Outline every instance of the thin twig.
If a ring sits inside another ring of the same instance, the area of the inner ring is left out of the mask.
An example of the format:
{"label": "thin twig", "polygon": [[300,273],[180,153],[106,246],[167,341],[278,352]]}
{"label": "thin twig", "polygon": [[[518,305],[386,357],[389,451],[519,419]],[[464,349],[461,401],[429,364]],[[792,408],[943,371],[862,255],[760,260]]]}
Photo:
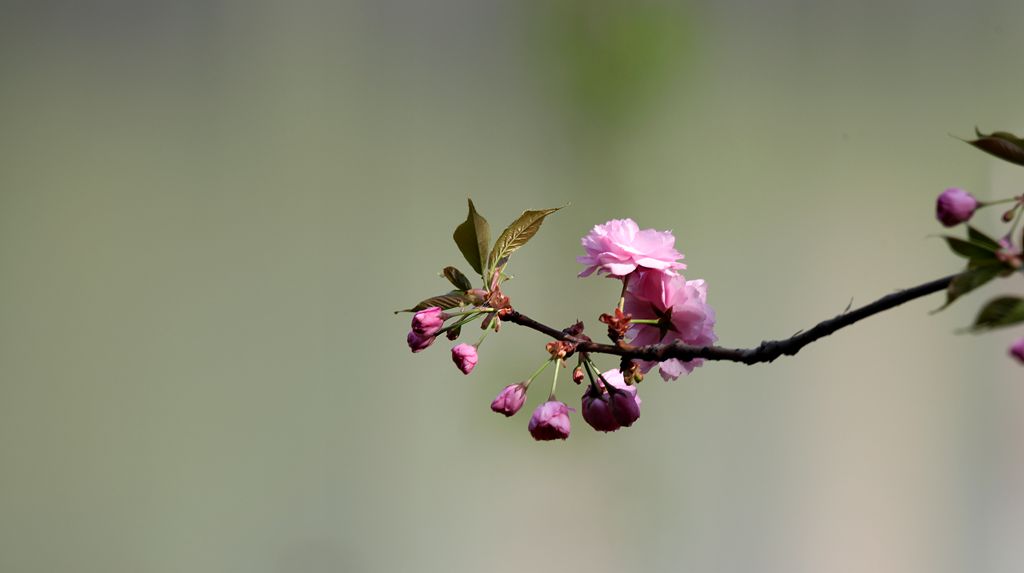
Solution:
{"label": "thin twig", "polygon": [[753,348],[728,348],[716,346],[701,347],[688,345],[677,342],[644,346],[633,346],[623,343],[616,345],[596,343],[586,339],[578,339],[565,332],[536,321],[517,311],[513,311],[501,318],[506,321],[538,331],[554,339],[577,343],[577,352],[583,352],[615,355],[639,360],[661,361],[674,358],[686,361],[698,359],[740,362],[748,365],[773,361],[783,355],[794,355],[805,346],[863,319],[916,299],[945,289],[957,275],[951,275],[887,295],[867,305],[823,321],[811,328],[786,339],[765,341]]}

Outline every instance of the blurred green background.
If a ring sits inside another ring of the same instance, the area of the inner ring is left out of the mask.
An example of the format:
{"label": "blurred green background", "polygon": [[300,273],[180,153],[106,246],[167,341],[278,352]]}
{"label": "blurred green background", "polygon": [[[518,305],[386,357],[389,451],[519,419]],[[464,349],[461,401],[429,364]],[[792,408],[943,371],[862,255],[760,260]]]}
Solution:
{"label": "blurred green background", "polygon": [[[711,364],[669,385],[652,376],[641,388],[644,415],[634,428],[608,435],[593,433],[577,415],[567,443],[535,443],[525,432],[529,409],[508,421],[487,409],[499,388],[523,378],[543,359],[542,337],[510,326],[486,342],[476,372],[465,378],[452,367],[445,343],[413,357],[404,344],[409,318],[390,313],[446,288],[438,269],[462,261],[450,237],[470,195],[498,230],[523,210],[569,203],[512,262],[508,294],[521,310],[556,325],[582,318],[592,328],[618,295],[613,281],[576,279],[579,238],[593,225],[617,216],[676,233],[692,277],[708,280],[722,344],[740,346],[787,335],[855,304],[952,272],[961,265],[934,236],[933,197],[946,186],[963,186],[983,198],[1020,193],[1024,174],[949,137],[981,129],[1024,129],[1019,41],[1024,5],[1015,1],[532,1],[166,2],[6,0],[0,22],[0,570],[7,572],[379,572],[414,571],[1016,572],[1024,568],[1024,386],[1004,349],[1019,331],[977,337],[958,334],[987,295],[1020,287],[1003,281],[933,317],[938,295],[871,319],[768,366]],[[577,404],[579,390],[567,384],[560,397]]]}

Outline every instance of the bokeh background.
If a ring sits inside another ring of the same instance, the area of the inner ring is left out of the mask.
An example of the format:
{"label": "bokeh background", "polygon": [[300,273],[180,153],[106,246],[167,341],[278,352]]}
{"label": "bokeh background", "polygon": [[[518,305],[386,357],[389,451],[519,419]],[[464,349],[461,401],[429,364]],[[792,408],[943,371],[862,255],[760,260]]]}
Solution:
{"label": "bokeh background", "polygon": [[[497,231],[524,209],[573,204],[555,215],[512,263],[508,292],[521,310],[554,324],[594,320],[616,301],[613,281],[576,279],[579,236],[610,217],[632,217],[646,227],[675,230],[693,278],[707,279],[723,344],[741,346],[791,334],[857,303],[955,271],[960,264],[934,236],[933,199],[945,186],[963,186],[984,199],[1022,192],[1024,173],[950,138],[983,129],[1024,129],[1020,43],[1024,4],[1010,0],[615,2],[610,0],[281,2],[222,0],[165,2],[5,0],[0,21],[0,570],[12,572],[382,572],[415,571],[1016,572],[1024,567],[1024,385],[1004,349],[1019,332],[958,336],[985,298],[976,295],[933,317],[942,296],[920,300],[836,334],[772,365],[711,364],[670,385],[652,377],[642,385],[643,417],[633,428],[608,435],[593,433],[577,416],[568,442],[536,444],[525,431],[529,410],[507,421],[487,408],[500,387],[524,378],[544,358],[540,336],[511,326],[487,341],[471,377],[454,370],[444,343],[413,357],[404,344],[409,318],[391,313],[446,288],[438,269],[463,262],[449,236],[471,195]],[[576,403],[580,390],[563,384],[562,398]],[[984,295],[1021,288],[1001,280]]]}

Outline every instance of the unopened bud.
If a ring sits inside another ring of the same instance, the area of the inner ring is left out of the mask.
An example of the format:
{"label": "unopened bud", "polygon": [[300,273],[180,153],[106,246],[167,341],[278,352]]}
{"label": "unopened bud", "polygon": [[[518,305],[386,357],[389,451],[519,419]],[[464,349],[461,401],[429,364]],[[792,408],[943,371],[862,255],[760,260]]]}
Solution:
{"label": "unopened bud", "polygon": [[1002,222],[1008,223],[1012,220],[1016,213],[1017,207],[1015,207],[1005,212],[1002,216]]}
{"label": "unopened bud", "polygon": [[445,320],[450,317],[443,313],[441,307],[432,307],[416,312],[412,320],[412,331],[423,337],[432,337],[437,335],[442,328]]}
{"label": "unopened bud", "polygon": [[618,430],[621,426],[616,420],[612,410],[608,394],[595,392],[592,388],[588,388],[587,392],[582,396],[582,416],[585,421],[597,431],[606,432],[610,432]]}
{"label": "unopened bud", "polygon": [[460,371],[467,375],[473,370],[478,361],[477,348],[472,345],[463,343],[456,346],[452,349],[452,359]]}
{"label": "unopened bud", "polygon": [[632,388],[632,392],[625,390],[620,390],[613,393],[610,396],[611,411],[615,419],[621,426],[628,427],[632,425],[640,416],[640,405],[635,395],[636,390]]}
{"label": "unopened bud", "polygon": [[572,381],[578,385],[583,381],[584,377],[584,373],[581,367],[577,366],[573,371],[572,376]]}
{"label": "unopened bud", "polygon": [[408,345],[414,354],[415,353],[420,352],[428,347],[434,342],[435,338],[434,336],[422,336],[414,331],[410,331],[407,336],[407,341]]}
{"label": "unopened bud", "polygon": [[506,386],[491,403],[491,407],[492,411],[503,414],[507,417],[511,416],[518,412],[525,402],[527,395],[527,390],[523,383]]}
{"label": "unopened bud", "polygon": [[556,401],[548,401],[538,406],[534,412],[528,424],[528,430],[535,440],[546,441],[559,439],[564,440],[570,435],[571,427],[569,416],[569,410],[566,404]]}
{"label": "unopened bud", "polygon": [[950,188],[941,193],[937,199],[936,206],[936,215],[939,221],[945,226],[950,227],[969,220],[979,205],[978,201],[967,191],[957,188]]}

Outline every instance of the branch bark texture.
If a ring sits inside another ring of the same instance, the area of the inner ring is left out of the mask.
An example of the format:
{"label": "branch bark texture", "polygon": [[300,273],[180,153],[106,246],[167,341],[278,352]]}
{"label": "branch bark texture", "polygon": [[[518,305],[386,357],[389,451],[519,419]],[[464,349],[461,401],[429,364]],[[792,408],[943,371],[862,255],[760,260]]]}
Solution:
{"label": "branch bark texture", "polygon": [[784,355],[794,355],[807,345],[866,318],[927,295],[944,290],[957,275],[952,275],[892,293],[866,305],[820,322],[811,328],[786,339],[764,341],[754,348],[731,348],[716,346],[699,347],[678,343],[632,346],[623,342],[613,345],[594,342],[585,337],[577,337],[564,330],[560,330],[541,323],[515,310],[503,316],[502,320],[535,330],[557,340],[575,343],[577,352],[607,354],[639,360],[661,361],[674,358],[684,361],[698,359],[738,362],[749,365],[770,362]]}

